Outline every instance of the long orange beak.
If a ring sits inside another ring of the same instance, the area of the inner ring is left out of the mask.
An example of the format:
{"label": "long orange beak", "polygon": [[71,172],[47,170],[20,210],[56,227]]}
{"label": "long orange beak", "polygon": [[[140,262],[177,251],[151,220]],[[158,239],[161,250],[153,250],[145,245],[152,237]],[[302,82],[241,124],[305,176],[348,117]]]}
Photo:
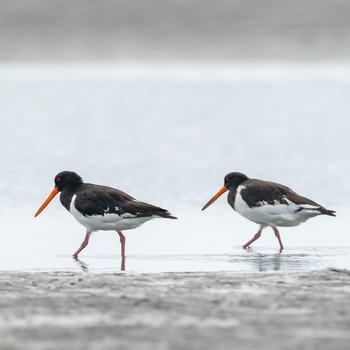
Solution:
{"label": "long orange beak", "polygon": [[204,210],[220,197],[221,195],[227,191],[227,188],[224,186],[223,186],[212,199],[210,199],[208,203],[202,208],[202,212]]}
{"label": "long orange beak", "polygon": [[42,212],[51,201],[59,192],[58,188],[56,187],[54,187],[54,188],[48,197],[36,213],[35,216],[36,217]]}

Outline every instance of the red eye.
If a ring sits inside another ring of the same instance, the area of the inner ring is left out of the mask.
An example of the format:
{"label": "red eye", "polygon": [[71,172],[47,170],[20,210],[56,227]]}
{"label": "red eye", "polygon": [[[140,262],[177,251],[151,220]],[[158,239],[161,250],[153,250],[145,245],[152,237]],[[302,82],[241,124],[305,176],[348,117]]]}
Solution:
{"label": "red eye", "polygon": [[60,182],[62,180],[60,178],[56,178],[56,182]]}

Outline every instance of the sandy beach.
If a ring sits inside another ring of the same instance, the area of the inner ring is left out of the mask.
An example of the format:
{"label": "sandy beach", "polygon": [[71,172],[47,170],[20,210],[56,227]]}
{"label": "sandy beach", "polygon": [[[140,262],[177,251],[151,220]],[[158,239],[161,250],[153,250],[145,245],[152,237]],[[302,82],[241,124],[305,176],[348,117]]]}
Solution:
{"label": "sandy beach", "polygon": [[349,314],[350,270],[327,269],[313,272],[290,272],[244,273],[240,272],[133,274],[125,273],[101,274],[51,272],[26,273],[22,272],[0,272],[1,304],[0,327],[1,349],[189,349],[348,349],[350,320]]}

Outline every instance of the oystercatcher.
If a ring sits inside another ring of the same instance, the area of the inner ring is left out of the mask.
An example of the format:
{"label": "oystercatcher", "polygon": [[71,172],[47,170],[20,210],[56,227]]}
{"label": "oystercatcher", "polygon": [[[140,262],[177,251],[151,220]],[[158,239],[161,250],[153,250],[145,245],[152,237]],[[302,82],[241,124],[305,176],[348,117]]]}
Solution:
{"label": "oystercatcher", "polygon": [[60,198],[61,204],[74,216],[76,220],[86,228],[86,235],[84,240],[78,249],[73,255],[76,259],[79,253],[88,245],[90,236],[92,232],[100,230],[116,230],[119,234],[121,245],[121,256],[125,259],[125,237],[121,230],[133,229],[154,218],[159,218],[178,219],[166,210],[137,200],[131,196],[119,190],[110,187],[86,183],[84,183],[81,177],[74,172],[68,171],[63,171],[56,175],[54,180],[55,186],[51,193],[36,213],[35,217],[39,215],[56,195],[61,191]]}
{"label": "oystercatcher", "polygon": [[272,228],[278,240],[281,250],[284,248],[277,227],[281,226],[283,227],[296,226],[317,215],[323,215],[336,216],[335,211],[326,209],[312,200],[299,195],[289,188],[281,184],[255,179],[250,179],[244,174],[237,172],[232,172],[225,176],[224,181],[224,185],[218,192],[202,209],[203,211],[224,193],[229,191],[227,200],[231,207],[237,212],[249,220],[254,222],[260,225],[258,232],[243,246],[244,250],[260,237],[263,229],[268,226]]}

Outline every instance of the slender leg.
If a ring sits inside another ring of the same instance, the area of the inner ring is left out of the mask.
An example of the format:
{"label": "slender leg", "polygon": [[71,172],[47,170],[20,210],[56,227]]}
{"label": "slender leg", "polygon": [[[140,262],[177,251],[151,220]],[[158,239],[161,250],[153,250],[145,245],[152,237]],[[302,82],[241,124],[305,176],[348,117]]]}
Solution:
{"label": "slender leg", "polygon": [[284,248],[280,237],[280,234],[277,228],[276,227],[272,227],[273,231],[274,231],[275,235],[277,237],[280,247],[281,252]]}
{"label": "slender leg", "polygon": [[265,226],[260,226],[260,227],[257,233],[254,235],[252,239],[245,244],[243,246],[244,250],[245,249],[248,247],[255,241],[259,238],[260,238],[262,231],[264,227]]}
{"label": "slender leg", "polygon": [[79,253],[88,245],[91,232],[87,232],[84,240],[81,244],[81,245],[78,249],[73,255],[74,258],[77,258]]}
{"label": "slender leg", "polygon": [[117,231],[119,235],[120,239],[121,247],[121,257],[125,259],[125,243],[126,239],[122,232],[121,231]]}
{"label": "slender leg", "polygon": [[121,262],[121,271],[125,271],[125,257],[122,257]]}

